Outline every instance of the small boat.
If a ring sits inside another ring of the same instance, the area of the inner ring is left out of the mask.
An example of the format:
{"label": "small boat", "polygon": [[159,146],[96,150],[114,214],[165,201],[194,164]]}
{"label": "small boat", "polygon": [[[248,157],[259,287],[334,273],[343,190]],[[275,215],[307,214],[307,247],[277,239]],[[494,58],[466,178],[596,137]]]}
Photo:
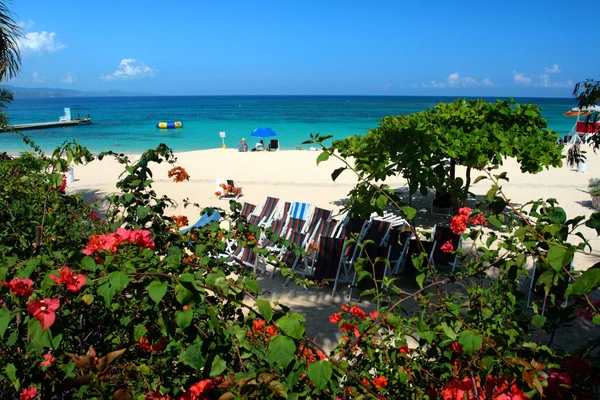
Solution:
{"label": "small boat", "polygon": [[172,129],[179,128],[183,127],[183,123],[180,121],[171,121],[167,122],[158,122],[156,125],[157,128],[162,129]]}

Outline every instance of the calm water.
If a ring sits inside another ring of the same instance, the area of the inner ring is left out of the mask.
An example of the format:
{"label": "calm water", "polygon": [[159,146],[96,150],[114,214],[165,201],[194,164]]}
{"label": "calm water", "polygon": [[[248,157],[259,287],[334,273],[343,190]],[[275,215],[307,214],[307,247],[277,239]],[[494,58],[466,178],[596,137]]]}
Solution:
{"label": "calm water", "polygon": [[[56,121],[63,113],[63,107],[70,107],[74,116],[78,113],[85,116],[89,113],[95,123],[85,126],[29,131],[25,133],[46,151],[51,150],[64,141],[75,139],[93,151],[112,150],[124,152],[140,152],[164,142],[176,151],[186,151],[221,147],[220,131],[226,131],[225,144],[232,149],[243,136],[251,146],[257,141],[249,136],[256,127],[270,127],[277,131],[281,149],[293,149],[309,138],[310,133],[330,134],[337,138],[344,138],[349,135],[362,134],[374,127],[383,116],[406,114],[429,108],[442,101],[455,100],[447,97],[307,96],[183,96],[178,97],[142,97],[17,99],[8,106],[7,113],[12,124],[37,122]],[[519,103],[531,102],[541,108],[550,128],[562,135],[567,135],[574,123],[574,118],[563,117],[563,113],[576,105],[574,99],[516,98]],[[28,149],[15,134],[0,134],[0,151],[17,152]],[[155,127],[157,121],[179,121],[183,122],[184,128],[173,130],[160,130]]]}

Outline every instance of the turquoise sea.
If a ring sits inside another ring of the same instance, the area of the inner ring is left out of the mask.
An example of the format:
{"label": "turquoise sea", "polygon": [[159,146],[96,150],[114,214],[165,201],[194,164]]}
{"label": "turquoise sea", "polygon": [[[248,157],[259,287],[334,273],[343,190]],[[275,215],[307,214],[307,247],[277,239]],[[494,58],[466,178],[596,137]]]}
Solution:
{"label": "turquoise sea", "polygon": [[[256,141],[249,135],[257,127],[269,127],[277,131],[281,149],[294,149],[309,138],[310,133],[330,134],[337,138],[344,138],[349,135],[362,134],[374,127],[383,116],[406,114],[429,108],[442,101],[453,101],[451,97],[368,96],[174,96],[170,97],[122,97],[15,99],[6,110],[11,124],[56,121],[62,115],[64,107],[70,107],[73,115],[91,116],[94,124],[85,126],[26,131],[27,135],[45,150],[49,151],[66,140],[76,140],[94,152],[109,150],[130,153],[138,153],[164,142],[176,151],[186,151],[221,147],[220,131],[226,132],[225,145],[233,149],[241,138],[245,138],[251,147]],[[550,98],[514,98],[519,103],[533,103],[541,108],[550,128],[562,135],[568,134],[575,120],[561,115],[576,104],[573,98],[554,99]],[[0,151],[16,152],[28,150],[19,137],[11,133],[0,134]],[[155,126],[158,121],[183,121],[183,129],[161,130]]]}

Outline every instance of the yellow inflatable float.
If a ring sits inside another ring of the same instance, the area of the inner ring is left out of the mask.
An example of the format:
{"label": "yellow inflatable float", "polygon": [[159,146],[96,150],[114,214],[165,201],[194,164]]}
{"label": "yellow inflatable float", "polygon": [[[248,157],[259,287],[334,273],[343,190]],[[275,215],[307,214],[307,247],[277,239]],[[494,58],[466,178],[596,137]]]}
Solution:
{"label": "yellow inflatable float", "polygon": [[157,128],[162,129],[172,129],[184,127],[181,121],[170,121],[168,122],[158,122],[156,125]]}

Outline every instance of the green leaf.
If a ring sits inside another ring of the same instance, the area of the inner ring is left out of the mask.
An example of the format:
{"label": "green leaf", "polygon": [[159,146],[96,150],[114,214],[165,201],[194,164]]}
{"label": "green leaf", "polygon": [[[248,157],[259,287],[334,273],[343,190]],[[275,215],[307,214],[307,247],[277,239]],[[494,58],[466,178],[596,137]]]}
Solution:
{"label": "green leaf", "polygon": [[143,220],[148,216],[149,212],[149,208],[147,207],[138,207],[136,210],[136,214],[139,219],[142,220]]}
{"label": "green leaf", "polygon": [[487,217],[487,220],[488,222],[495,227],[500,230],[502,229],[502,224],[495,216],[491,215]]}
{"label": "green leaf", "polygon": [[0,338],[3,338],[3,336],[12,318],[12,316],[9,310],[5,308],[1,308],[0,311]]}
{"label": "green leaf", "polygon": [[544,325],[546,321],[546,317],[543,316],[538,314],[534,314],[532,318],[532,325],[536,328],[538,328]]}
{"label": "green leaf", "polygon": [[107,307],[109,307],[116,292],[111,285],[107,282],[104,283],[98,286],[97,293],[104,298],[106,308]]}
{"label": "green leaf", "polygon": [[382,194],[376,199],[376,206],[378,210],[384,211],[386,208],[388,202],[388,198],[387,196]]}
{"label": "green leaf", "polygon": [[458,341],[461,345],[464,351],[468,354],[474,354],[479,351],[483,343],[482,337],[470,331],[466,330],[460,334]]}
{"label": "green leaf", "polygon": [[134,340],[137,342],[145,335],[147,331],[146,327],[142,324],[137,324],[134,328]]}
{"label": "green leaf", "polygon": [[567,287],[565,294],[566,297],[572,294],[579,295],[583,295],[589,293],[597,288],[600,284],[600,268],[592,268],[585,271],[578,277],[576,281]]}
{"label": "green leaf", "polygon": [[594,212],[586,222],[585,225],[590,228],[596,230],[597,235],[600,235],[600,212]]}
{"label": "green leaf", "polygon": [[288,316],[284,316],[276,321],[276,326],[283,330],[286,334],[295,339],[301,339],[305,331],[305,317],[299,314],[295,313]]}
{"label": "green leaf", "polygon": [[415,278],[417,283],[420,288],[423,288],[423,286],[426,275],[425,273],[419,273],[421,274],[417,274]]}
{"label": "green leaf", "polygon": [[600,325],[600,315],[594,315],[592,319],[592,320],[595,324]]}
{"label": "green leaf", "polygon": [[272,318],[273,314],[272,308],[270,302],[263,300],[257,300],[255,304],[258,308],[260,313],[263,317],[264,318],[266,323],[269,324]]}
{"label": "green leaf", "polygon": [[150,297],[157,305],[167,292],[168,286],[167,282],[162,281],[154,280],[147,286],[147,290]]}
{"label": "green leaf", "polygon": [[395,329],[401,326],[402,322],[402,317],[391,312],[386,315],[385,320],[386,322],[390,327]]}
{"label": "green leaf", "polygon": [[335,181],[339,176],[346,168],[344,167],[340,167],[336,169],[335,169],[331,175],[333,181],[335,182]]}
{"label": "green leaf", "polygon": [[327,361],[323,360],[319,360],[309,364],[307,373],[308,377],[319,392],[323,390],[326,387],[330,380],[332,375],[332,369],[331,364]]}
{"label": "green leaf", "polygon": [[175,320],[178,326],[183,329],[187,328],[191,323],[193,316],[193,312],[191,308],[189,308],[182,311],[176,311],[175,314]]}
{"label": "green leaf", "polygon": [[12,365],[12,363],[6,365],[4,371],[5,373],[11,381],[16,390],[19,391],[20,387],[20,382],[18,378],[17,380],[17,370],[13,363]]}
{"label": "green leaf", "polygon": [[560,272],[571,260],[573,254],[564,247],[556,244],[552,242],[549,247],[547,258],[550,265],[555,271]]}
{"label": "green leaf", "polygon": [[567,216],[564,210],[565,209],[559,208],[561,207],[557,207],[555,208],[554,208],[550,216],[550,218],[554,223],[563,225],[566,222]]}
{"label": "green leaf", "polygon": [[47,330],[42,329],[41,325],[38,319],[33,318],[29,321],[28,326],[28,331],[31,336],[32,340],[39,346],[44,347],[52,347],[52,340],[51,333],[50,329],[45,329]]}
{"label": "green leaf", "polygon": [[408,206],[404,206],[403,208],[402,206],[402,211],[404,214],[407,220],[412,220],[416,216],[417,210],[412,207]]}
{"label": "green leaf", "polygon": [[81,264],[81,268],[87,270],[91,271],[95,271],[97,270],[95,259],[89,256],[86,256],[82,259]]}
{"label": "green leaf", "polygon": [[457,336],[454,330],[449,326],[448,326],[446,322],[442,322],[441,326],[444,332],[448,337],[450,339],[454,341],[454,339],[455,341]]}
{"label": "green leaf", "polygon": [[227,365],[225,360],[221,359],[219,355],[217,355],[214,359],[211,366],[210,377],[216,377],[220,375],[226,369]]}
{"label": "green leaf", "polygon": [[186,288],[182,285],[178,283],[175,287],[175,295],[180,304],[185,305],[193,298],[193,293]]}
{"label": "green leaf", "polygon": [[198,370],[204,367],[206,360],[203,356],[202,345],[202,341],[197,343],[193,344],[186,349],[182,356],[183,360],[191,367]]}
{"label": "green leaf", "polygon": [[296,351],[296,347],[293,340],[291,338],[281,335],[276,335],[269,343],[268,350],[268,354],[267,361],[271,364],[275,363],[280,365],[285,368],[287,367],[292,360],[294,356]]}
{"label": "green leaf", "polygon": [[108,277],[108,279],[113,289],[118,292],[122,291],[128,284],[130,280],[128,279],[126,274],[124,272],[120,271],[115,271],[111,273],[110,273]]}
{"label": "green leaf", "polygon": [[329,159],[329,155],[327,151],[324,151],[318,156],[316,161],[317,165],[324,161],[326,161]]}

